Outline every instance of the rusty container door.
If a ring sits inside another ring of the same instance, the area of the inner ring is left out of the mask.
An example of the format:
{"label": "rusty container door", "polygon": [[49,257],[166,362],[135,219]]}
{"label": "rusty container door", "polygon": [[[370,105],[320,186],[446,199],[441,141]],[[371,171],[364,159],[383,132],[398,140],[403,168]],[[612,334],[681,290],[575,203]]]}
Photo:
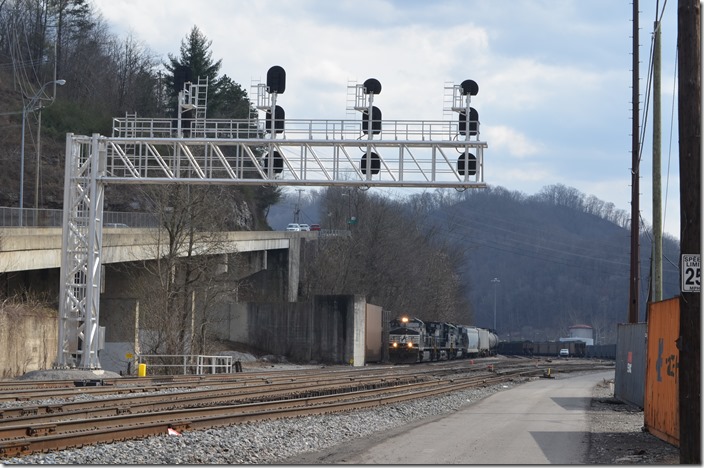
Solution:
{"label": "rusty container door", "polygon": [[679,297],[649,304],[648,323],[648,340],[644,419],[646,428],[655,436],[675,446],[679,446],[679,391],[678,387],[679,373],[679,353],[676,344],[679,334],[680,313],[679,306]]}

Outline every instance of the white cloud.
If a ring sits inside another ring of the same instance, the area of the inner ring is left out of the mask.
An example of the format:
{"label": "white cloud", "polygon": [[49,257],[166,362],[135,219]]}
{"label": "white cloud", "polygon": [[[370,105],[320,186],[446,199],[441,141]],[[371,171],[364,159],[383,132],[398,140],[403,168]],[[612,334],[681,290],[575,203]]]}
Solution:
{"label": "white cloud", "polygon": [[[429,1],[393,0],[260,0],[254,1],[210,0],[196,4],[177,0],[92,0],[119,34],[132,33],[165,61],[168,52],[178,57],[180,44],[195,24],[212,43],[213,59],[222,59],[224,72],[250,93],[252,79],[263,79],[271,65],[282,65],[287,71],[287,92],[278,99],[289,119],[355,118],[346,112],[348,82],[376,78],[382,83],[382,93],[374,99],[386,120],[436,120],[457,118],[443,113],[446,82],[457,84],[473,78],[481,90],[471,101],[480,114],[482,138],[490,145],[485,154],[487,183],[533,194],[545,185],[563,183],[629,210],[630,184],[628,177],[631,124],[631,6],[611,0],[570,1],[506,0],[441,0]],[[663,73],[663,93],[672,91],[676,36],[676,10],[668,3],[663,34]],[[654,5],[641,6],[641,97],[647,83],[649,32]],[[671,185],[667,220],[679,215],[679,200]],[[650,187],[642,184],[643,199],[650,198]],[[663,98],[664,112],[672,104]],[[670,170],[677,174],[677,160]],[[676,142],[671,150],[677,154]]]}
{"label": "white cloud", "polygon": [[[504,170],[498,164],[496,170],[487,169],[486,173],[487,181],[490,185],[500,185],[510,189],[515,186],[514,181],[520,181],[518,185],[523,188],[517,190],[529,193],[534,193],[544,186],[552,183],[555,179],[555,174],[548,168],[541,167],[540,165],[528,165],[519,167],[513,166]],[[496,173],[496,177],[491,175]]]}
{"label": "white cloud", "polygon": [[[490,84],[484,97],[487,104],[501,106],[501,108],[524,112],[536,109],[545,108],[547,103],[555,104],[552,110],[558,112],[569,104],[575,105],[571,110],[575,112],[579,110],[576,105],[581,101],[592,101],[602,96],[602,92],[613,80],[613,76],[608,73],[570,66],[558,66],[526,58],[503,59],[501,66],[493,68],[485,79]],[[569,96],[569,103],[563,100]]]}
{"label": "white cloud", "polygon": [[498,126],[488,125],[485,127],[481,127],[481,135],[482,139],[491,142],[490,147],[491,152],[502,155],[506,153],[510,156],[518,158],[524,158],[540,153],[542,145],[532,141],[525,135],[519,131],[505,126]]}

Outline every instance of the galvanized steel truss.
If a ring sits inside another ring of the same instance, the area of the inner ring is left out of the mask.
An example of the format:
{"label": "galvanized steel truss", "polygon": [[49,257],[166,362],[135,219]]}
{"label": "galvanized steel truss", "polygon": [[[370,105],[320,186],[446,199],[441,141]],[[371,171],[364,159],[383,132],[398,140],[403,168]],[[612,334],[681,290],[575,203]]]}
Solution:
{"label": "galvanized steel truss", "polygon": [[485,187],[483,150],[488,144],[479,140],[478,123],[476,132],[461,132],[460,121],[380,121],[380,133],[364,133],[363,122],[347,120],[288,120],[270,123],[270,130],[280,124],[284,130],[279,133],[267,131],[265,122],[257,120],[201,120],[175,128],[171,119],[142,119],[129,117],[114,120],[113,137],[67,135],[64,210],[63,245],[61,267],[62,288],[59,316],[59,351],[55,367],[99,369],[98,348],[100,342],[99,309],[101,274],[103,197],[105,184],[224,184],[253,185],[454,188],[460,189]]}

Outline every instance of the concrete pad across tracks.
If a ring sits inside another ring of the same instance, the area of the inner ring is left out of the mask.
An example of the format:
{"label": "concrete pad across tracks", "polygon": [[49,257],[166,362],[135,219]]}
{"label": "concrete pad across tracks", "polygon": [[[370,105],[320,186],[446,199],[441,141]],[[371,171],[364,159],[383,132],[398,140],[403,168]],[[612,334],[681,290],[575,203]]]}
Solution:
{"label": "concrete pad across tracks", "polygon": [[465,407],[452,414],[410,427],[403,431],[394,431],[389,437],[371,437],[366,444],[356,444],[349,451],[341,450],[335,454],[325,454],[324,463],[403,465],[470,464],[488,465],[493,464],[583,464],[587,453],[589,438],[589,422],[587,412],[594,386],[605,379],[613,378],[614,370],[580,375],[559,375],[553,379],[539,379],[494,394],[480,401]]}

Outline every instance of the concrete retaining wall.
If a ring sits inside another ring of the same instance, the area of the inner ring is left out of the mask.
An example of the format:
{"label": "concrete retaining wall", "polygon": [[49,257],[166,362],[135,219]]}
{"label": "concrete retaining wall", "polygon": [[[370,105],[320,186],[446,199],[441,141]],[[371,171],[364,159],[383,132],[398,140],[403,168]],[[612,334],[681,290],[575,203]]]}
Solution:
{"label": "concrete retaining wall", "polygon": [[[339,364],[365,365],[367,347],[373,346],[369,353],[372,361],[379,361],[379,343],[368,343],[365,334],[371,329],[376,336],[382,327],[379,322],[379,308],[372,306],[371,323],[367,323],[369,312],[364,296],[346,295],[318,296],[311,302],[281,303],[242,303],[230,304],[227,322],[218,324],[219,338],[249,344],[267,353],[286,356],[293,361]],[[3,378],[12,378],[33,370],[50,369],[55,360],[57,347],[57,314],[56,310],[42,309],[28,311],[9,306],[0,310],[0,369]],[[131,299],[114,299],[113,309],[122,311],[109,324],[105,349],[100,351],[101,368],[115,372],[127,372],[127,352],[134,352],[134,315],[130,307],[135,305]]]}
{"label": "concrete retaining wall", "polygon": [[0,370],[2,378],[13,378],[30,371],[50,368],[55,361],[57,349],[57,311],[49,309],[25,306],[5,305],[0,310]]}
{"label": "concrete retaining wall", "polygon": [[247,303],[246,312],[241,309],[237,310],[239,328],[228,338],[234,341],[242,341],[273,354],[286,355],[292,360],[334,363],[349,363],[364,364],[364,342],[366,303],[363,296],[341,295],[339,296],[317,296],[312,303]]}

